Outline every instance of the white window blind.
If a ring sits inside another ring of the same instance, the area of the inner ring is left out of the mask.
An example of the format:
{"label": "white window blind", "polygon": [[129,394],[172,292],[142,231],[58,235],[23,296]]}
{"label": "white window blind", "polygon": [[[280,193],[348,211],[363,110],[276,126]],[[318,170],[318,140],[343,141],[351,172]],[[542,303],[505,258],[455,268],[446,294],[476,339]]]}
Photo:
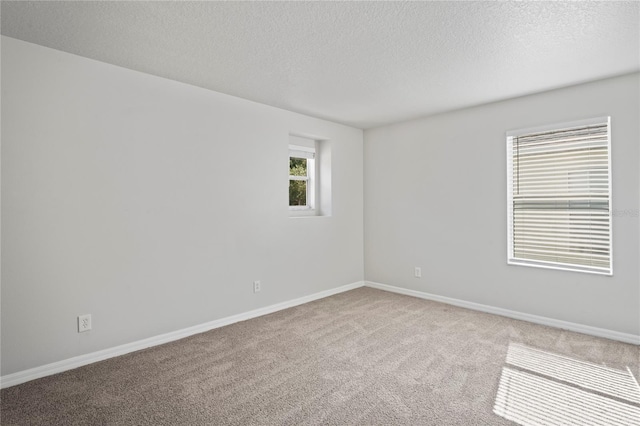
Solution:
{"label": "white window blind", "polygon": [[307,149],[303,147],[290,147],[289,152],[289,157],[301,158],[310,159],[314,159],[315,157],[315,153],[313,149]]}
{"label": "white window blind", "polygon": [[572,123],[547,130],[509,132],[507,139],[508,195],[508,263],[608,274],[612,275],[612,252],[610,146],[610,119],[606,117],[578,124]]}

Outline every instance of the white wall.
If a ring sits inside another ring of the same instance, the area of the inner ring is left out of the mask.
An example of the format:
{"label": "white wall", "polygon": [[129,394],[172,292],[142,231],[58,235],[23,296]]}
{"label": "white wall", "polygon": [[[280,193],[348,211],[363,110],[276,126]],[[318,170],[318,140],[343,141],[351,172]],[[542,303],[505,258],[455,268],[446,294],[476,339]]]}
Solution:
{"label": "white wall", "polygon": [[[363,275],[363,131],[2,37],[2,201],[1,374],[5,375],[138,340],[366,279],[391,285],[625,333],[640,334],[640,226],[639,73],[434,116],[366,131],[364,150],[365,242]],[[600,276],[506,265],[506,209],[505,130],[611,114],[612,118],[614,229],[614,277]],[[325,138],[331,149],[332,215],[327,217],[289,218],[287,208],[287,161],[289,133]],[[76,315],[91,312],[94,323],[91,333],[76,333]],[[252,294],[252,280],[262,279],[262,293]],[[413,278],[413,266],[422,266],[423,278]]]}
{"label": "white wall", "polygon": [[[11,39],[2,36],[2,292],[1,297],[2,375],[142,339],[362,280],[363,276],[363,204],[362,131]],[[332,216],[297,219],[288,218],[288,134],[314,135],[331,143]],[[77,334],[76,315],[93,314],[93,331]],[[262,293],[252,293],[252,281],[262,280]]]}
{"label": "white wall", "polygon": [[[540,316],[636,335],[640,334],[640,295],[639,160],[640,74],[634,74],[457,111],[365,131],[365,276],[366,280]],[[614,277],[506,265],[506,160],[505,131],[606,115],[612,116],[613,235]],[[422,266],[422,279],[413,278],[414,266]]]}

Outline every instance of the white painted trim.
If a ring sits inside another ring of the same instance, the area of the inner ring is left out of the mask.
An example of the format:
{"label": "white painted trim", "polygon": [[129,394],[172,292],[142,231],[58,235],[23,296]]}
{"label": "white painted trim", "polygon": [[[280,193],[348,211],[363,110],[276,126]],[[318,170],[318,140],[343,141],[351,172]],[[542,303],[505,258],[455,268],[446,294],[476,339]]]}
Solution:
{"label": "white painted trim", "polygon": [[[613,276],[613,248],[612,185],[611,120],[611,116],[602,116],[576,121],[552,124],[523,129],[507,131],[506,138],[507,156],[506,160],[507,170],[507,264],[510,265],[541,268]],[[513,208],[513,182],[514,178],[513,149],[513,138],[529,134],[551,131],[560,131],[604,124],[607,126],[607,155],[609,230],[608,246],[609,252],[609,267],[605,268],[566,263],[554,261],[546,261],[515,257],[514,251],[513,228],[514,213]]]}
{"label": "white painted trim", "polygon": [[439,302],[464,308],[530,322],[594,336],[601,337],[632,344],[640,345],[640,335],[629,334],[560,320],[520,312],[462,300],[394,286],[374,282],[366,281],[365,285],[372,288]]}
{"label": "white painted trim", "polygon": [[560,129],[567,129],[586,126],[602,124],[604,122],[609,122],[610,116],[600,116],[598,117],[593,117],[585,119],[566,122],[559,122],[524,128],[510,130],[506,132],[506,136],[520,136],[523,134],[545,132]]}
{"label": "white painted trim", "polygon": [[363,280],[331,289],[250,311],[179,330],[114,347],[29,369],[0,377],[0,389],[20,384],[29,381],[72,369],[132,352],[170,342],[238,322],[247,320],[265,315],[358,288],[365,285]]}

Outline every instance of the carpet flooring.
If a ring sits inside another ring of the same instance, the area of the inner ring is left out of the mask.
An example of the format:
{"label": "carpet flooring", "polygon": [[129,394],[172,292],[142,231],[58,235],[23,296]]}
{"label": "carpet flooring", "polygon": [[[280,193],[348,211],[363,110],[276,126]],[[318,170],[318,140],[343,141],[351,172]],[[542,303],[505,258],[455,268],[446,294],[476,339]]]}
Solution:
{"label": "carpet flooring", "polygon": [[365,287],[158,346],[1,390],[1,425],[429,425],[640,425],[639,347],[387,292]]}

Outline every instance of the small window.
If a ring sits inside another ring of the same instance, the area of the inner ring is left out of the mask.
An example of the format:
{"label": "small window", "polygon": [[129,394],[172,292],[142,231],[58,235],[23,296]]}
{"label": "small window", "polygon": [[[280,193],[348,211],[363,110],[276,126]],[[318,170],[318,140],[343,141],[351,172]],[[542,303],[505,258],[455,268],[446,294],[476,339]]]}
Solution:
{"label": "small window", "polygon": [[525,265],[612,275],[611,171],[610,166],[610,118],[606,117],[598,119],[549,127],[542,129],[516,131],[507,133],[508,206],[508,264]]}
{"label": "small window", "polygon": [[315,185],[316,181],[315,174],[315,147],[289,145],[289,210],[304,210],[313,211],[315,207]]}

